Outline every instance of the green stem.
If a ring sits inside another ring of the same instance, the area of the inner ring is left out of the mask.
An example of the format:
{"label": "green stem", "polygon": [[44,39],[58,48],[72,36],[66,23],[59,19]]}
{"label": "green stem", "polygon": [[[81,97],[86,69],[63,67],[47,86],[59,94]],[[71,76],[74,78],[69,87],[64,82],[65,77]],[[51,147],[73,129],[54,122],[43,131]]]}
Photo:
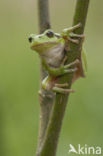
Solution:
{"label": "green stem", "polygon": [[[56,93],[56,97],[52,112],[51,117],[48,124],[47,130],[42,147],[40,151],[39,152],[38,156],[55,156],[56,154],[56,152],[58,141],[59,136],[61,128],[64,115],[66,107],[68,100],[69,95],[57,94]],[[86,20],[88,9],[89,4],[89,0],[77,0],[77,2],[74,17],[73,25],[80,23],[82,24],[82,27],[81,27],[76,30],[75,31],[76,34],[83,34]],[[79,45],[78,45],[71,43],[70,42],[70,47],[72,51],[72,52],[68,57],[68,62],[71,62],[78,58],[80,54],[81,50],[80,50],[82,41],[81,43],[81,40]],[[64,76],[60,79],[60,82],[65,83],[69,81],[69,88],[71,88],[73,74]]]}

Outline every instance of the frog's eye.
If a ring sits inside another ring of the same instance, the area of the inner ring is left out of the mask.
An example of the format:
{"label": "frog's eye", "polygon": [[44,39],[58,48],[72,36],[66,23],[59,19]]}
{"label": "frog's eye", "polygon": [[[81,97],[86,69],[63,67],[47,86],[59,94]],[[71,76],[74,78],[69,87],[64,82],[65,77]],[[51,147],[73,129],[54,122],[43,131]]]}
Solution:
{"label": "frog's eye", "polygon": [[31,37],[28,38],[28,39],[31,44],[33,38]]}
{"label": "frog's eye", "polygon": [[54,33],[51,31],[49,31],[45,34],[50,38],[54,37]]}

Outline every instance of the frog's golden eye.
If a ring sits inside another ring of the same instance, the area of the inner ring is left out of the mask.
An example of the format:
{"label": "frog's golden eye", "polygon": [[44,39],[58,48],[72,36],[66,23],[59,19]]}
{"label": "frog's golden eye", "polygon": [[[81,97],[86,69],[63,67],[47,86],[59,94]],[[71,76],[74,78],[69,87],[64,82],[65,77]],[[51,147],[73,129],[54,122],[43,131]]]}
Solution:
{"label": "frog's golden eye", "polygon": [[49,31],[45,34],[50,38],[54,37],[54,33],[51,31]]}

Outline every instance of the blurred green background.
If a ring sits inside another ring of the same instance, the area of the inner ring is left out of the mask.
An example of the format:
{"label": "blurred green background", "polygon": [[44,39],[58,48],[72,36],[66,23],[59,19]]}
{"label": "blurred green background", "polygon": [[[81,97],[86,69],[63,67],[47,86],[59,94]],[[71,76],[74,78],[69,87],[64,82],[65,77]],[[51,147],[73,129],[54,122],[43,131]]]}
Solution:
{"label": "blurred green background", "polygon": [[[37,0],[9,0],[4,1],[2,0],[0,2],[0,156],[35,156],[37,142],[39,119],[39,111],[38,94],[40,74],[39,71],[39,59],[37,54],[30,50],[28,41],[27,39],[30,33],[38,33],[38,15]],[[88,16],[85,32],[86,36],[85,47],[87,51],[88,67],[88,74],[86,79],[82,79],[76,82],[72,87],[78,91],[74,94],[71,94],[69,104],[67,107],[62,129],[58,149],[57,156],[68,156],[69,144],[73,144],[75,147],[80,143],[82,147],[86,144],[89,146],[99,146],[103,147],[103,79],[103,13],[103,0],[91,0]],[[75,5],[76,0],[62,0],[64,1],[56,0],[50,0],[50,8],[52,28],[57,32],[59,32],[66,27],[71,26]]]}

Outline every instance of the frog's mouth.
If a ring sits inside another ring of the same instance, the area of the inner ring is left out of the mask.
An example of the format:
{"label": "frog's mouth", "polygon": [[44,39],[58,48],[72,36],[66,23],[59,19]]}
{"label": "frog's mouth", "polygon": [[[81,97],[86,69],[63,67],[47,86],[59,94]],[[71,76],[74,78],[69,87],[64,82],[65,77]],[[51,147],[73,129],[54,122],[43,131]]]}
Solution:
{"label": "frog's mouth", "polygon": [[51,42],[47,43],[49,42],[41,43],[37,43],[35,42],[31,44],[31,49],[35,50],[36,49],[43,47],[47,48],[51,47],[58,44],[56,43],[58,42],[52,41]]}

